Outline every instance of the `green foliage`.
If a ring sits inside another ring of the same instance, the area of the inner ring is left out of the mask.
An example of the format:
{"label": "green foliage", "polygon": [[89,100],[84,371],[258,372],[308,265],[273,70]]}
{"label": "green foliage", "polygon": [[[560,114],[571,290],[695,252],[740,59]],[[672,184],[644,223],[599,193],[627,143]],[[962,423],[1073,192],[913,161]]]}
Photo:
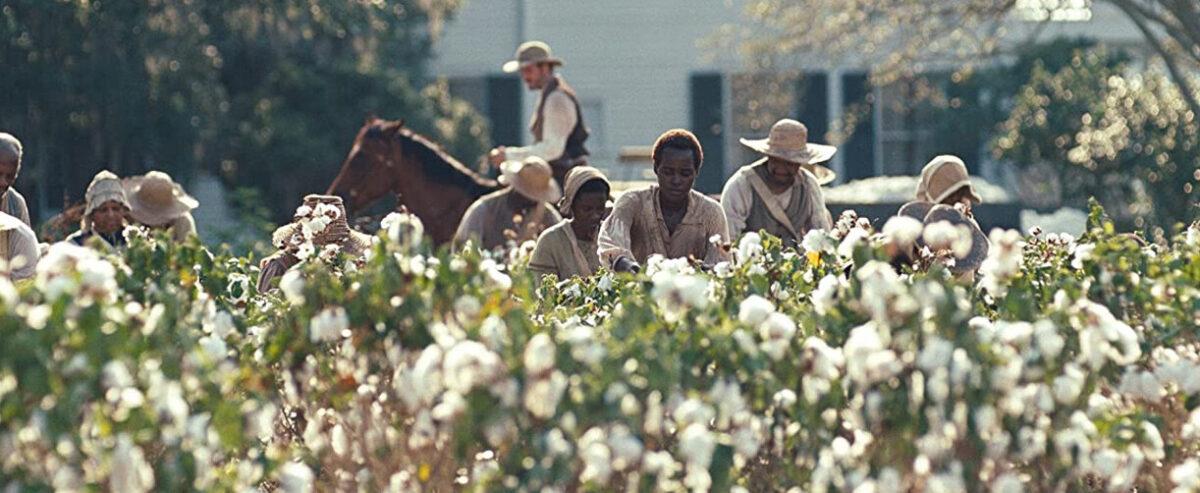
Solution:
{"label": "green foliage", "polygon": [[433,36],[459,0],[366,2],[277,0],[260,2],[167,0],[152,2],[124,2],[15,0],[0,6],[0,59],[11,65],[0,83],[0,127],[17,135],[27,146],[25,179],[18,186],[34,197],[45,197],[52,206],[62,195],[78,200],[94,172],[105,167],[126,175],[161,168],[185,180],[198,168],[221,173],[227,181],[261,188],[276,218],[286,216],[302,193],[323,191],[336,172],[364,118],[369,114],[406,120],[411,127],[447,144],[449,151],[469,161],[487,145],[482,119],[472,109],[444,94],[444,89],[422,89],[430,83],[425,70]]}
{"label": "green foliage", "polygon": [[[476,252],[432,251],[411,216],[391,216],[365,259],[326,254],[302,264],[267,295],[250,293],[256,263],[134,233],[125,256],[103,259],[73,246],[57,246],[40,264],[37,278],[15,286],[0,280],[0,450],[0,484],[18,488],[199,489],[294,488],[312,481],[316,490],[357,489],[583,490],[778,489],[854,489],[870,481],[877,490],[900,491],[926,484],[1023,487],[1027,490],[1078,490],[1088,484],[1170,490],[1169,473],[1200,453],[1194,429],[1199,420],[1200,356],[1195,351],[1200,278],[1200,230],[1188,230],[1168,248],[1119,234],[1096,206],[1084,238],[995,234],[978,286],[950,278],[945,269],[896,272],[887,262],[893,235],[861,235],[852,217],[832,232],[808,235],[801,250],[785,249],[777,238],[744,237],[734,248],[733,261],[704,272],[684,260],[650,260],[643,276],[609,274],[537,285],[514,256],[509,269]],[[153,486],[139,480],[138,470],[151,471]]]}
{"label": "green foliage", "polygon": [[1198,128],[1177,88],[1162,75],[1151,72],[1134,74],[1125,64],[1115,62],[1101,51],[1077,52],[1069,65],[1056,71],[1035,65],[1032,80],[1022,89],[996,143],[996,156],[1025,166],[1050,164],[1057,173],[1067,203],[1080,208],[1089,197],[1097,197],[1113,215],[1119,228],[1155,229],[1169,236],[1178,223],[1188,223],[1197,217],[1194,204],[1200,197],[1195,185],[1200,154]]}

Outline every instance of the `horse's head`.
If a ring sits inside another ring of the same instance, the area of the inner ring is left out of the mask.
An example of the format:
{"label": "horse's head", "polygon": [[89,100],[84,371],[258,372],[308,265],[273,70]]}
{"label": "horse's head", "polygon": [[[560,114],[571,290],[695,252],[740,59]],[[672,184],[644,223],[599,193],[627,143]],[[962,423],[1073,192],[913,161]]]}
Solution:
{"label": "horse's head", "polygon": [[403,121],[387,121],[370,117],[366,122],[357,135],[353,146],[343,163],[340,171],[328,190],[328,194],[342,196],[348,212],[353,213],[363,208],[393,190],[394,168],[402,164],[402,148],[397,139],[403,128]]}

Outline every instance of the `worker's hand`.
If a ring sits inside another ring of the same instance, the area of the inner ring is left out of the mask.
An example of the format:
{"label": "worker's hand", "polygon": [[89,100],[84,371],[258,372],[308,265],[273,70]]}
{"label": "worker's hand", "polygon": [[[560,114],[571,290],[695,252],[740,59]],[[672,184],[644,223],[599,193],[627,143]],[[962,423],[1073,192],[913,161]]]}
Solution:
{"label": "worker's hand", "polygon": [[284,255],[276,254],[261,261],[260,266],[261,271],[256,288],[261,294],[271,289],[271,283],[274,278],[282,276],[290,267]]}
{"label": "worker's hand", "polygon": [[615,261],[613,267],[616,272],[638,273],[641,269],[640,265],[635,261],[628,257],[622,256]]}
{"label": "worker's hand", "polygon": [[500,146],[493,149],[489,152],[488,159],[489,162],[493,167],[498,166],[505,160],[505,146]]}

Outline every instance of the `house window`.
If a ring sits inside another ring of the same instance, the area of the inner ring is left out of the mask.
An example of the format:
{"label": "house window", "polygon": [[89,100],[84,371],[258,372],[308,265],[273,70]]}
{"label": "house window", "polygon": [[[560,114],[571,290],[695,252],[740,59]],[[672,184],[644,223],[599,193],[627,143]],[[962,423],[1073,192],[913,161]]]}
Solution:
{"label": "house window", "polygon": [[910,175],[919,173],[921,167],[934,151],[933,113],[926,88],[915,82],[900,81],[877,89],[878,158],[879,162],[877,169],[884,175]]}

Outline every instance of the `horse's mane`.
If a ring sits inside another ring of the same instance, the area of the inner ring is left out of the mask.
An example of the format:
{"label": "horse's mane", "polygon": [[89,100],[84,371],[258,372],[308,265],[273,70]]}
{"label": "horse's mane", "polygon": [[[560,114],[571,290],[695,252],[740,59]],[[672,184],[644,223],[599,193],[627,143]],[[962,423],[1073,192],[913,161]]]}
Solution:
{"label": "horse's mane", "polygon": [[469,188],[493,189],[498,186],[496,182],[479,174],[449,154],[437,144],[425,137],[404,127],[402,122],[390,122],[381,120],[371,124],[365,133],[365,137],[378,138],[387,138],[389,132],[385,132],[387,125],[395,125],[399,127],[394,134],[401,144],[403,153],[412,155],[420,164],[424,173],[429,179],[444,183],[454,184]]}

